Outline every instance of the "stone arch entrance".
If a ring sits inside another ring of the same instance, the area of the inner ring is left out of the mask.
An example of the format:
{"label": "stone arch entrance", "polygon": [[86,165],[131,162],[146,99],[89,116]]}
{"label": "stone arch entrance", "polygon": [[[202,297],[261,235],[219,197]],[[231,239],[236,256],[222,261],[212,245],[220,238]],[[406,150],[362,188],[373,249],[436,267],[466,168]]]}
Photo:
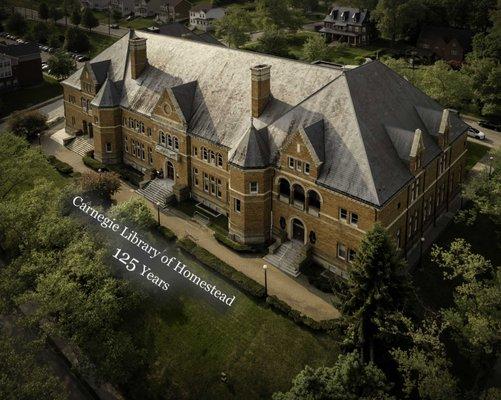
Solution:
{"label": "stone arch entrance", "polygon": [[175,169],[173,164],[171,161],[167,161],[166,164],[166,173],[165,178],[172,180],[175,180]]}
{"label": "stone arch entrance", "polygon": [[300,241],[302,243],[306,242],[305,241],[305,227],[302,221],[296,218],[292,218],[291,231],[291,239]]}

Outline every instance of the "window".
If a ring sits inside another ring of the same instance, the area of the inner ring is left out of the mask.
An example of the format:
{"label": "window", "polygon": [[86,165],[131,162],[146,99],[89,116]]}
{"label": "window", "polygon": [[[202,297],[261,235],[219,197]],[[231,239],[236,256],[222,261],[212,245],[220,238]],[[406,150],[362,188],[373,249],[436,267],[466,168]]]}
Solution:
{"label": "window", "polygon": [[410,216],[408,226],[408,237],[410,238],[412,235],[413,217],[413,216]]}
{"label": "window", "polygon": [[314,231],[310,231],[309,238],[309,240],[311,244],[315,244],[316,242],[316,235]]}
{"label": "window", "polygon": [[106,152],[109,153],[112,151],[112,144],[109,142],[107,142],[105,146],[106,146]]}
{"label": "window", "polygon": [[145,131],[145,127],[143,121],[142,123],[141,121],[140,126],[141,133],[144,133]]}
{"label": "window", "polygon": [[358,225],[358,214],[354,213],[351,213],[351,221],[350,221],[352,225]]}
{"label": "window", "polygon": [[296,162],[296,170],[300,172],[302,172],[302,162],[298,160]]}
{"label": "window", "polygon": [[310,164],[308,163],[304,163],[304,173],[308,175],[309,175],[310,171]]}
{"label": "window", "polygon": [[255,194],[258,193],[258,182],[252,181],[254,182],[250,182],[249,187],[250,185],[250,192],[251,194]]}
{"label": "window", "polygon": [[223,158],[221,154],[219,152],[217,155],[217,165],[220,167],[224,166],[223,165]]}
{"label": "window", "polygon": [[210,154],[210,163],[214,163],[215,165],[215,154],[211,149]]}
{"label": "window", "polygon": [[131,117],[129,117],[128,127],[131,128],[133,128],[133,121]]}
{"label": "window", "polygon": [[240,199],[236,199],[235,197],[234,202],[234,208],[235,212],[236,212],[240,213],[241,211],[241,203]]}
{"label": "window", "polygon": [[152,153],[153,155],[152,148],[153,147],[148,147],[148,161],[151,166],[153,163],[153,158]]}
{"label": "window", "polygon": [[172,147],[173,144],[171,135],[167,135],[167,147],[173,148]]}
{"label": "window", "polygon": [[144,160],[145,160],[145,145],[143,144],[141,144],[141,159]]}
{"label": "window", "polygon": [[352,249],[349,249],[348,254],[348,260],[350,263],[354,261],[356,257],[356,251]]}
{"label": "window", "polygon": [[192,154],[195,156],[199,155],[198,154],[198,148],[194,146],[193,146],[192,150]]}
{"label": "window", "polygon": [[220,179],[217,179],[217,197],[220,198],[222,197],[222,192],[221,187],[222,183]]}
{"label": "window", "polygon": [[338,243],[338,257],[344,260],[346,259],[346,246],[343,244],[342,243]]}
{"label": "window", "polygon": [[294,169],[294,159],[290,157],[289,156],[288,161],[289,168]]}
{"label": "window", "polygon": [[175,135],[173,138],[174,144],[174,148],[175,150],[179,150],[179,141],[177,137]]}
{"label": "window", "polygon": [[126,152],[128,153],[129,151],[128,137],[126,135],[124,138],[124,147]]}
{"label": "window", "polygon": [[150,127],[148,127],[147,130],[147,134],[150,138],[152,134],[152,131]]}
{"label": "window", "polygon": [[202,147],[202,158],[206,161],[208,161],[208,150],[204,147]]}
{"label": "window", "polygon": [[135,140],[131,140],[132,152],[133,155],[136,156],[136,144]]}
{"label": "window", "polygon": [[346,209],[342,208],[340,208],[339,213],[339,219],[342,220],[347,221],[347,216],[348,214]]}
{"label": "window", "polygon": [[162,131],[161,130],[159,134],[160,140],[160,144],[164,145],[166,144],[166,140],[165,133]]}
{"label": "window", "polygon": [[202,174],[204,175],[204,190],[205,192],[209,192],[209,178],[207,174],[206,173]]}

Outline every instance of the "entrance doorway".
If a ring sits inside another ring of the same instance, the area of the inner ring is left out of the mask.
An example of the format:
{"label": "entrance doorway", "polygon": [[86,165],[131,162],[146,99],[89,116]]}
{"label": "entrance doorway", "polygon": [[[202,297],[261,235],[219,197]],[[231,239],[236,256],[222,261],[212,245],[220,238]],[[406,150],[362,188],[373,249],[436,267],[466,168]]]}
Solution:
{"label": "entrance doorway", "polygon": [[305,231],[305,229],[303,223],[299,220],[295,218],[292,222],[292,239],[300,241],[302,243],[304,243]]}
{"label": "entrance doorway", "polygon": [[174,167],[172,163],[173,162],[167,161],[166,170],[166,178],[172,180],[174,180],[174,176],[175,172]]}
{"label": "entrance doorway", "polygon": [[92,123],[89,123],[88,126],[88,130],[89,138],[93,138],[93,127]]}
{"label": "entrance doorway", "polygon": [[86,135],[88,134],[88,126],[86,121],[83,121],[83,134]]}

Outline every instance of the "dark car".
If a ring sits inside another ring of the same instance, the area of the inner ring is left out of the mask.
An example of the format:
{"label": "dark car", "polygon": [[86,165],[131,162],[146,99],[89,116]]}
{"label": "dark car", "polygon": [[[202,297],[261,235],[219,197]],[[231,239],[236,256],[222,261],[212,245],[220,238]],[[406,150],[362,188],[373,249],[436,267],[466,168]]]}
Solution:
{"label": "dark car", "polygon": [[484,120],[480,120],[479,123],[480,126],[485,128],[501,132],[501,123],[492,121]]}

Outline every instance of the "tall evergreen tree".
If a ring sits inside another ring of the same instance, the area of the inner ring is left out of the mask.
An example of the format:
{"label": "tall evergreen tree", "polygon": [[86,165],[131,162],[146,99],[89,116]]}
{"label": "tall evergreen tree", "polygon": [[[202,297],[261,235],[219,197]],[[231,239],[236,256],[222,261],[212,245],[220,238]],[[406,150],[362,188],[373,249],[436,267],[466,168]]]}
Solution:
{"label": "tall evergreen tree", "polygon": [[343,318],[348,326],[353,345],[360,350],[362,359],[374,361],[376,343],[385,344],[384,348],[390,348],[387,343],[390,339],[382,327],[388,315],[402,310],[407,301],[410,285],[410,278],[406,270],[406,265],[395,245],[385,229],[377,223],[372,230],[368,232],[360,244],[354,264],[349,273],[346,294],[341,304]]}

